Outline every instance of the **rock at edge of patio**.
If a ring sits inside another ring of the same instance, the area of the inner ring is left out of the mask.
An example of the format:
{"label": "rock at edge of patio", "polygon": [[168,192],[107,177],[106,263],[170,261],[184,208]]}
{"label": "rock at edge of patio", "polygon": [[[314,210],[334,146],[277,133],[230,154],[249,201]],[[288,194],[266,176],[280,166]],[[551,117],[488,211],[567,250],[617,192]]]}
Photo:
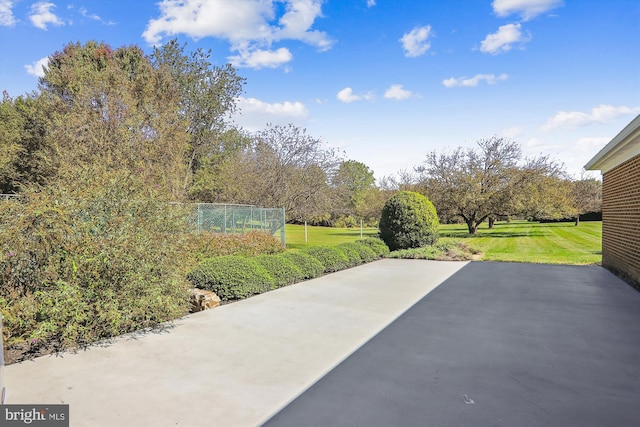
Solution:
{"label": "rock at edge of patio", "polygon": [[215,293],[211,291],[194,288],[190,290],[191,294],[191,308],[190,312],[193,313],[216,307],[220,305],[221,300]]}

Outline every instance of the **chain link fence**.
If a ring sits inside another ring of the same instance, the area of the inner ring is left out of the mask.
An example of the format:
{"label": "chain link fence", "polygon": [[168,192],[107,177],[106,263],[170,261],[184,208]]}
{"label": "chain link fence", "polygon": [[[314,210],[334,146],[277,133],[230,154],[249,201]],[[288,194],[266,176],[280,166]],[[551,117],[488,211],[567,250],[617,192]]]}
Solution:
{"label": "chain link fence", "polygon": [[285,208],[262,208],[251,205],[217,204],[213,203],[189,204],[190,209],[189,222],[197,232],[207,231],[233,234],[257,230],[267,232],[279,238],[283,246],[285,245]]}
{"label": "chain link fence", "polygon": [[[269,233],[280,239],[281,243],[285,247],[285,208],[262,208],[251,205],[221,204],[213,203],[196,203],[194,204],[179,204],[187,208],[189,224],[194,232],[200,232],[205,231],[232,234],[258,230]],[[10,194],[0,194],[0,201],[26,201],[25,196]]]}

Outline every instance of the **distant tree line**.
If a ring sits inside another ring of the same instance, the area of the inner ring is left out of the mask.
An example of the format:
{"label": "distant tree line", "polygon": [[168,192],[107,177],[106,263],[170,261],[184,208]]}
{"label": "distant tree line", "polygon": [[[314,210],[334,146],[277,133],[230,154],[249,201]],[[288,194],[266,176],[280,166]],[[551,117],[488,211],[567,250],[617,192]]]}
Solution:
{"label": "distant tree line", "polygon": [[548,156],[524,158],[519,144],[507,138],[494,137],[479,140],[476,147],[439,153],[435,151],[428,154],[424,162],[415,169],[415,174],[405,174],[405,180],[399,187],[413,189],[427,195],[436,207],[441,220],[446,223],[461,220],[467,225],[470,234],[475,234],[480,224],[486,221],[490,229],[497,219],[521,218],[532,220],[556,220],[572,218],[578,226],[580,215],[601,211],[601,182],[594,179],[571,180],[562,165]]}
{"label": "distant tree line", "polygon": [[376,182],[372,170],[363,163],[349,159],[297,126],[266,125],[263,130],[252,134],[234,125],[229,117],[237,111],[236,101],[246,82],[231,65],[215,66],[210,62],[210,52],[200,50],[189,52],[174,39],[147,56],[138,46],[111,47],[101,42],[71,43],[52,55],[35,92],[13,98],[4,92],[0,110],[0,193],[28,194],[55,187],[59,193],[77,197],[99,188],[119,186],[128,188],[121,196],[151,198],[155,200],[236,203],[285,208],[288,221],[353,227],[361,222],[376,226],[384,202],[401,188],[423,193],[433,201],[442,222],[464,220],[472,234],[482,222],[513,216],[538,219],[579,218],[580,214],[600,210],[600,183],[595,180],[570,180],[560,164],[545,156],[525,160],[517,142],[497,137],[478,141],[476,149],[457,149],[448,153],[431,152],[412,172],[401,172]]}

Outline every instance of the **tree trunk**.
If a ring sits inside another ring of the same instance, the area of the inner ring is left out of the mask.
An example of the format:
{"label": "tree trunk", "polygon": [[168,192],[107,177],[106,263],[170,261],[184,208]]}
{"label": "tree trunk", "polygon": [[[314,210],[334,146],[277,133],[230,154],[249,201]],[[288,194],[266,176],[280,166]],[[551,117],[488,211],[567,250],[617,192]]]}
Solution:
{"label": "tree trunk", "polygon": [[580,219],[579,214],[576,215],[575,226],[578,226],[580,221]]}
{"label": "tree trunk", "polygon": [[495,219],[496,218],[490,217],[489,216],[488,223],[488,228],[491,229],[494,227]]}
{"label": "tree trunk", "polygon": [[475,235],[477,231],[478,225],[475,221],[471,220],[467,220],[466,223],[468,227],[469,234],[474,235]]}

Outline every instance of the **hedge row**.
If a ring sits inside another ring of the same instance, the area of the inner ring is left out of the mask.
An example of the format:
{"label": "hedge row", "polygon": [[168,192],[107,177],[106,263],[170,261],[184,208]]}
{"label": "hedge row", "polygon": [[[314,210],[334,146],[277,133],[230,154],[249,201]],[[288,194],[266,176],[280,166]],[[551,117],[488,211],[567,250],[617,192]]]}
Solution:
{"label": "hedge row", "polygon": [[231,256],[222,256],[205,259],[192,271],[188,274],[188,278],[195,287],[213,291],[224,301],[241,299],[257,294],[308,279],[375,260],[387,255],[390,251],[380,239],[369,238],[355,242],[342,244],[331,247],[310,247],[297,252],[289,252],[272,255],[262,255],[255,257]]}

